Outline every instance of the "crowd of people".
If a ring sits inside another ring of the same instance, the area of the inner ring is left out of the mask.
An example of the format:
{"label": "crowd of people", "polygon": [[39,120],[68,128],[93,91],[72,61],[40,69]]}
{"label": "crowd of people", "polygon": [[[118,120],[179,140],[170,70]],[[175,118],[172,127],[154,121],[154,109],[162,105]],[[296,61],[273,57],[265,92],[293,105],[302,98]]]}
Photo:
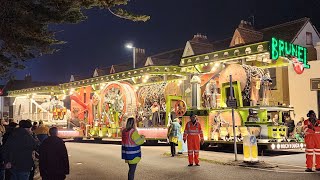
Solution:
{"label": "crowd of people", "polygon": [[0,180],[30,180],[34,179],[35,171],[39,169],[41,178],[44,180],[63,180],[69,172],[69,163],[67,150],[63,140],[58,137],[58,131],[57,127],[51,127],[50,129],[41,121],[32,123],[32,120],[21,120],[17,123],[13,121],[7,123],[5,120],[1,120],[0,131]]}

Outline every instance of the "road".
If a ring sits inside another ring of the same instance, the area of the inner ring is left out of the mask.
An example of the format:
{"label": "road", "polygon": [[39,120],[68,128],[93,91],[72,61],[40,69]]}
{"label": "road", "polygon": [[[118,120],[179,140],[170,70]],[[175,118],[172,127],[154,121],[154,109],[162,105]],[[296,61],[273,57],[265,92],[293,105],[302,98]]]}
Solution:
{"label": "road", "polygon": [[[284,171],[277,172],[269,169],[252,169],[235,166],[219,165],[210,163],[202,162],[200,167],[187,167],[188,162],[186,158],[179,158],[166,156],[162,155],[170,149],[166,146],[142,146],[142,160],[139,164],[136,173],[136,180],[156,180],[164,179],[177,180],[182,179],[191,180],[195,179],[199,180],[212,179],[221,179],[225,180],[232,179],[244,180],[269,179],[294,179],[315,180],[320,179],[320,173],[314,173],[310,174],[304,173],[302,168],[300,172],[294,171],[290,172]],[[127,173],[128,167],[121,158],[120,145],[114,144],[77,143],[73,142],[68,142],[66,143],[69,155],[71,171],[67,179],[88,180],[96,179],[101,180],[123,180],[127,179]],[[276,157],[281,159],[281,156]]]}

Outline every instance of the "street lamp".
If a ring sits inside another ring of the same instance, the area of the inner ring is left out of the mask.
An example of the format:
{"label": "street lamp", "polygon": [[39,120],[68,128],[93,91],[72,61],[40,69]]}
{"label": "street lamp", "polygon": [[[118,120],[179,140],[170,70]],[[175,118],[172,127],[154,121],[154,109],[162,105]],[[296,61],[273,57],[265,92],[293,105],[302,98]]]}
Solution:
{"label": "street lamp", "polygon": [[135,48],[132,43],[128,43],[124,46],[126,46],[126,48],[134,50],[133,51],[133,69],[135,69],[135,61],[136,61],[135,57],[136,59],[135,54]]}

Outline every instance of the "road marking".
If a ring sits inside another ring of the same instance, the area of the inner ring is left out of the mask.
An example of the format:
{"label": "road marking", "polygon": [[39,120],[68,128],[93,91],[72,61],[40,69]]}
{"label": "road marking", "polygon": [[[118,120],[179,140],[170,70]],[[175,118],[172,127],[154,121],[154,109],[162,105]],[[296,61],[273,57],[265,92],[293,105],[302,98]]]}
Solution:
{"label": "road marking", "polygon": [[270,164],[275,165],[285,166],[294,167],[305,169],[307,167],[293,165],[287,164],[271,163],[267,162]]}
{"label": "road marking", "polygon": [[267,169],[257,168],[245,167],[245,168],[253,170],[257,170],[264,171],[272,172],[285,173],[300,174],[319,174],[316,172],[295,172],[282,170],[278,170],[274,169],[276,170]]}
{"label": "road marking", "polygon": [[82,165],[84,163],[79,162],[75,163],[78,165]]}

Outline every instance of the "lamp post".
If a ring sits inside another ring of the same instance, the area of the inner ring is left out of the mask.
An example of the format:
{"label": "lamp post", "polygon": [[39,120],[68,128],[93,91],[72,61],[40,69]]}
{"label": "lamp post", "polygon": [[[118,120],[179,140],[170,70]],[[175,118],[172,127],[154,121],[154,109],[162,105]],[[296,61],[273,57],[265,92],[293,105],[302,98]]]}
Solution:
{"label": "lamp post", "polygon": [[127,43],[126,46],[126,48],[134,50],[133,51],[133,69],[135,69],[136,59],[135,55],[136,57],[135,50],[137,48],[134,47],[132,43]]}

